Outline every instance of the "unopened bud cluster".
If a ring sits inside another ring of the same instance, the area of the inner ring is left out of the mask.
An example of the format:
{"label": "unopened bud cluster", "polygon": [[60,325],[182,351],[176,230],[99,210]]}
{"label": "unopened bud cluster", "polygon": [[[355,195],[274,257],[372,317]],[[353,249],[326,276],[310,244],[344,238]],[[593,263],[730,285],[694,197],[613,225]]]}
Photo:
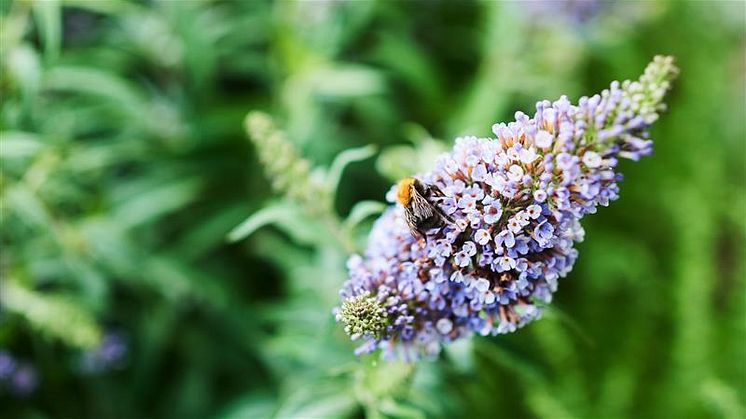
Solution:
{"label": "unopened bud cluster", "polygon": [[263,112],[252,112],[246,117],[245,125],[250,138],[256,147],[260,161],[275,190],[284,193],[289,197],[302,203],[312,211],[324,211],[324,206],[328,204],[329,191],[325,188],[322,180],[315,176],[311,169],[311,163],[303,158],[295,146],[289,141],[284,132],[276,127],[271,117]]}
{"label": "unopened bud cluster", "polygon": [[345,324],[345,331],[353,341],[363,336],[378,337],[383,333],[388,322],[388,314],[383,303],[373,296],[368,292],[363,292],[362,294],[354,296],[344,301],[341,306],[336,315],[337,319]]}

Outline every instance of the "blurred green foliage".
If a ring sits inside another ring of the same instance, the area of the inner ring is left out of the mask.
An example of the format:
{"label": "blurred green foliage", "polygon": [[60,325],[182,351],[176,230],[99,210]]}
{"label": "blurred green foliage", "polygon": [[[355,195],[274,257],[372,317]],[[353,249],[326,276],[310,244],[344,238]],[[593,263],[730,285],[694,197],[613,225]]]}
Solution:
{"label": "blurred green foliage", "polygon": [[[40,382],[37,392],[26,399],[0,395],[0,417],[355,417],[744,417],[746,389],[746,253],[745,5],[740,2],[660,2],[598,3],[594,15],[580,20],[536,4],[497,2],[334,2],[54,0],[3,0],[1,28],[0,193],[2,197],[0,347],[37,366]],[[654,126],[655,156],[626,166],[621,200],[585,220],[587,235],[574,271],[562,284],[546,317],[511,335],[454,343],[438,362],[404,365],[353,357],[353,346],[331,316],[350,250],[364,246],[365,234],[391,183],[402,175],[419,171],[459,133],[487,135],[492,122],[510,119],[514,110],[531,112],[535,100],[596,93],[614,79],[635,78],[655,53],[675,55],[682,73],[669,100],[671,110]],[[111,329],[122,331],[130,345],[125,368],[95,375],[83,374],[76,364],[81,354]],[[247,142],[242,123],[250,110],[264,110],[277,118],[273,129],[287,145],[270,154],[260,136]],[[284,149],[307,161],[308,172],[282,180]],[[302,196],[309,181],[320,186],[322,201]]]}

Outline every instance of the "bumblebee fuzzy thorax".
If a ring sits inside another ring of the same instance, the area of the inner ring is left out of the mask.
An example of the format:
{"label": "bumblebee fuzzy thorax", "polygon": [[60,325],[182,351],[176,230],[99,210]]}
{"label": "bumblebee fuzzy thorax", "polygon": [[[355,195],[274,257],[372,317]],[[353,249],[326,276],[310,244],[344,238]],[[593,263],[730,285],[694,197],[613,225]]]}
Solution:
{"label": "bumblebee fuzzy thorax", "polygon": [[397,185],[396,196],[397,201],[401,204],[406,207],[410,204],[412,197],[412,189],[415,185],[416,179],[412,177],[408,177],[399,181]]}
{"label": "bumblebee fuzzy thorax", "polygon": [[435,203],[430,201],[436,196],[442,196],[442,193],[437,186],[425,184],[413,177],[408,177],[403,179],[397,184],[396,193],[396,199],[403,207],[405,220],[413,237],[417,239],[424,238],[428,230],[439,227],[452,221]]}

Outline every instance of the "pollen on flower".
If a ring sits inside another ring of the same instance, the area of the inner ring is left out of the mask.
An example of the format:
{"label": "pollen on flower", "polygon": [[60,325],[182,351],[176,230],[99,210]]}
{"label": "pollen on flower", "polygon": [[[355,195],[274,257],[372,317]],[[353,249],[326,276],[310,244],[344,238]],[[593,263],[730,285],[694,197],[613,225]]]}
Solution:
{"label": "pollen on flower", "polygon": [[352,338],[365,340],[358,353],[381,349],[383,357],[410,360],[437,355],[443,344],[475,334],[484,335],[510,333],[542,315],[542,305],[550,302],[560,279],[570,272],[578,255],[574,244],[583,240],[584,232],[579,222],[584,216],[618,198],[620,175],[615,169],[619,158],[637,159],[653,151],[647,129],[664,107],[662,100],[677,70],[669,57],[656,57],[637,82],[614,83],[600,94],[582,98],[573,106],[565,96],[554,102],[538,101],[534,117],[517,112],[515,122],[494,124],[493,129],[496,138],[458,137],[452,151],[439,157],[432,171],[417,175],[421,182],[438,187],[444,194],[436,203],[455,223],[427,233],[427,240],[417,241],[409,234],[401,206],[389,208],[374,224],[365,253],[349,258],[349,278],[341,289],[342,304],[336,315]]}

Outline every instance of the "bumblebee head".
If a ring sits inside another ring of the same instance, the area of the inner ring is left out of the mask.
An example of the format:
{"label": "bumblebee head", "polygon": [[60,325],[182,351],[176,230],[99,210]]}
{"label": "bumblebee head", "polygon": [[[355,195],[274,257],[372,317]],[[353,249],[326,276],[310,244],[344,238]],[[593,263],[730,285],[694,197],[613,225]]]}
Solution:
{"label": "bumblebee head", "polygon": [[407,177],[399,181],[397,185],[396,194],[396,198],[399,203],[406,207],[410,202],[412,198],[412,189],[417,181],[414,177]]}

